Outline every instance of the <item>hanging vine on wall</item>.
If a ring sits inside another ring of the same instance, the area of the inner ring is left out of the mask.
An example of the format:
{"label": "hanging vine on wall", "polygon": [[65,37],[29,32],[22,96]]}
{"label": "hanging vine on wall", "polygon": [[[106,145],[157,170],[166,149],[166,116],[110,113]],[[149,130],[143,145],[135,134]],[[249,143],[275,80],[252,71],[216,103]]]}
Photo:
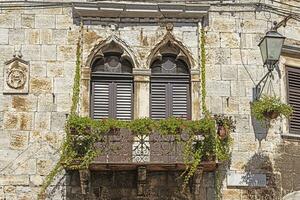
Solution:
{"label": "hanging vine on wall", "polygon": [[75,73],[73,89],[72,101],[71,110],[71,115],[77,114],[76,113],[79,101],[80,91],[80,77],[81,59],[81,53],[82,49],[81,47],[81,43],[80,39],[77,43],[76,56],[76,64]]}
{"label": "hanging vine on wall", "polygon": [[206,99],[206,52],[205,48],[206,44],[206,37],[204,28],[201,28],[201,41],[200,39],[201,45],[200,43],[201,51],[201,85],[202,103],[202,109],[204,114],[207,114]]}
{"label": "hanging vine on wall", "polygon": [[[59,160],[55,165],[54,167],[46,177],[43,182],[40,189],[38,196],[38,199],[42,200],[46,199],[46,190],[54,180],[55,176],[63,170],[63,163],[71,163],[74,159],[75,155],[74,151],[70,150],[72,149],[71,143],[72,145],[72,140],[68,131],[68,129],[66,129],[66,138],[63,142],[62,146],[61,147],[61,155]],[[80,36],[77,43],[76,50],[76,60],[75,73],[73,87],[73,91],[71,109],[71,114],[68,119],[68,120],[73,117],[72,116],[76,115],[77,108],[79,100],[80,90],[80,77],[81,59],[82,51],[81,42],[82,38],[80,33]],[[83,27],[81,26],[80,32],[84,31],[83,30]]]}

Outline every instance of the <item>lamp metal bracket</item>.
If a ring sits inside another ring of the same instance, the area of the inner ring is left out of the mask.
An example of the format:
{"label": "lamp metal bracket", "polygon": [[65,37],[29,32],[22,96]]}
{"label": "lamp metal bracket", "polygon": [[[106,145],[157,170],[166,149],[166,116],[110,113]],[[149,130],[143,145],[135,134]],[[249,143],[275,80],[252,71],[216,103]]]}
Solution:
{"label": "lamp metal bracket", "polygon": [[268,71],[263,77],[255,86],[253,89],[253,100],[259,100],[260,96],[261,97],[263,90],[264,89],[266,84],[269,77],[272,77],[272,73],[277,65],[277,63],[273,64],[266,64],[265,66],[267,67]]}
{"label": "lamp metal bracket", "polygon": [[271,28],[272,30],[277,31],[277,29],[281,27],[281,26],[286,27],[286,25],[287,21],[293,18],[295,16],[291,14],[287,16],[282,20],[278,23],[275,21],[273,23],[274,26]]}

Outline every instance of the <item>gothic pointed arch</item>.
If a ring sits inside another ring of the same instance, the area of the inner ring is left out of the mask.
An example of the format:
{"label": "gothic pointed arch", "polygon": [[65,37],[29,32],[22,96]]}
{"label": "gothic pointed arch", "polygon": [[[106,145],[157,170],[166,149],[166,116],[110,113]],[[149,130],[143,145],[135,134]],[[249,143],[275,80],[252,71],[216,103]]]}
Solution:
{"label": "gothic pointed arch", "polygon": [[90,53],[87,57],[86,66],[91,67],[92,67],[92,65],[95,61],[96,60],[102,57],[107,53],[111,53],[113,52],[120,55],[121,59],[123,60],[127,60],[131,64],[134,69],[138,66],[138,63],[131,48],[122,40],[116,36],[115,35],[111,35],[111,36],[104,40],[96,44],[92,49]]}
{"label": "gothic pointed arch", "polygon": [[173,34],[169,31],[168,31],[161,41],[157,44],[155,46],[150,52],[149,56],[148,54],[147,66],[151,66],[157,59],[161,59],[163,54],[172,54],[176,56],[176,60],[180,60],[186,63],[190,69],[191,69],[196,66],[196,63],[192,55],[192,54],[186,46],[180,41],[175,38]]}

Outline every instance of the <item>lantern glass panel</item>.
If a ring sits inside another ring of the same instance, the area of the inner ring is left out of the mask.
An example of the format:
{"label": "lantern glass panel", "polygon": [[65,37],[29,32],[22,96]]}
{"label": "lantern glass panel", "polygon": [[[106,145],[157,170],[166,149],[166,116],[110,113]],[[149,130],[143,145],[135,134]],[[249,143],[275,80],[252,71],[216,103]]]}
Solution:
{"label": "lantern glass panel", "polygon": [[267,58],[267,48],[266,41],[267,41],[265,37],[262,42],[261,42],[259,47],[260,47],[261,54],[263,62],[265,65]]}
{"label": "lantern glass panel", "polygon": [[271,38],[266,38],[267,42],[268,62],[273,63],[273,62],[277,62],[279,59],[282,47],[284,40],[284,38],[278,37],[269,37]]}

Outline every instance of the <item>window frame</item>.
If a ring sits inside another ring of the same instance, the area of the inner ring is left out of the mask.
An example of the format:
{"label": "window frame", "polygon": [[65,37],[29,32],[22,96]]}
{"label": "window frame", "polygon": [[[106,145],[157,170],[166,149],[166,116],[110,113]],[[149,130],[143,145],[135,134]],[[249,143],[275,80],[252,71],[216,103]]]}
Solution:
{"label": "window frame", "polygon": [[[187,92],[187,98],[186,102],[187,110],[187,114],[186,118],[182,118],[185,119],[190,120],[192,117],[192,111],[191,98],[192,100],[191,94],[192,96],[191,87],[191,75],[190,70],[188,66],[184,61],[180,60],[179,61],[185,64],[185,66],[187,69],[187,73],[163,73],[161,72],[153,73],[152,70],[153,67],[160,67],[158,66],[157,65],[157,60],[155,60],[151,63],[150,70],[151,68],[150,82],[150,86],[149,84],[150,89],[149,102],[149,117],[152,118],[152,83],[160,83],[167,84],[166,93],[166,114],[164,119],[174,116],[173,111],[173,91],[172,86],[177,83],[187,84],[188,89]],[[163,56],[176,58],[176,55],[172,54],[165,54],[161,56]]]}
{"label": "window frame", "polygon": [[[130,72],[132,73],[123,73],[119,72],[115,73],[113,72],[97,71],[93,71],[93,68],[98,66],[93,66],[97,61],[99,59],[105,59],[105,56],[104,57],[95,59],[94,60],[91,66],[92,70],[91,69],[90,88],[90,99],[89,97],[90,103],[90,117],[95,120],[94,110],[95,112],[95,103],[94,105],[95,92],[94,88],[95,82],[109,83],[109,87],[108,96],[112,96],[112,101],[110,97],[109,99],[108,110],[108,117],[106,118],[100,118],[103,119],[112,118],[117,119],[117,86],[118,83],[131,83],[131,108],[130,119],[128,119],[129,120],[132,120],[134,115],[134,81],[132,71]],[[109,56],[110,56],[110,52],[105,55]],[[131,67],[133,70],[133,66],[131,63]],[[127,119],[120,119],[121,120],[127,120]]]}
{"label": "window frame", "polygon": [[[291,99],[290,93],[291,88],[289,86],[290,81],[289,78],[288,73],[291,72],[295,72],[300,74],[300,64],[299,62],[299,67],[292,66],[288,65],[285,65],[286,79],[286,97],[287,103],[288,103],[292,106],[293,106],[290,102],[290,97]],[[291,119],[288,119],[287,122],[288,122],[287,127],[288,125],[288,133],[294,135],[299,135],[300,138],[300,120],[299,122],[299,133],[295,133],[293,129],[291,127]],[[300,90],[300,83],[299,85],[299,92]],[[299,94],[299,99],[300,97],[300,92]],[[293,117],[293,113],[291,117]],[[300,119],[300,117],[298,118]]]}
{"label": "window frame", "polygon": [[[288,97],[287,90],[288,84],[287,75],[287,71],[286,67],[289,66],[296,68],[300,68],[300,48],[294,49],[294,47],[289,47],[291,46],[284,45],[283,47],[281,56],[279,62],[279,67],[280,73],[282,77],[280,80],[280,89],[281,93],[280,97],[282,102],[284,102],[288,103]],[[289,120],[285,118],[283,118],[283,127],[281,135],[282,139],[287,140],[300,140],[300,135],[298,134],[294,134],[290,133],[290,129]]]}

